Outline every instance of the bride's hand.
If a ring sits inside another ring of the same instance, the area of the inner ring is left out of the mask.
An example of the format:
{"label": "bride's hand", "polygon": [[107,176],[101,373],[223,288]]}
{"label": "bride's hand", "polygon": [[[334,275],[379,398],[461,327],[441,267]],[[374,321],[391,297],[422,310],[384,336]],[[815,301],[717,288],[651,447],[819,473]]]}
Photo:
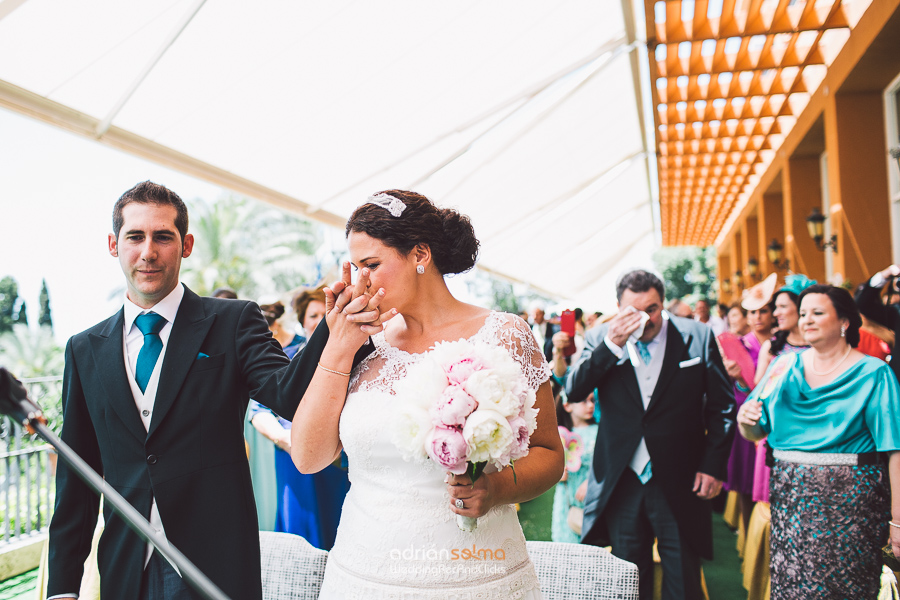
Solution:
{"label": "bride's hand", "polygon": [[369,269],[363,269],[356,285],[348,286],[349,272],[349,263],[345,263],[342,280],[337,282],[330,288],[325,288],[326,320],[330,333],[330,337],[355,349],[362,345],[368,336],[381,331],[383,322],[395,315],[395,310],[382,314],[377,308],[384,297],[384,290],[380,289],[373,295],[368,292],[369,284]]}
{"label": "bride's hand", "polygon": [[[483,474],[474,482],[466,475],[460,475],[448,474],[447,483],[450,499],[450,507],[452,512],[464,516],[477,518],[483,516],[494,506],[492,488],[488,474]],[[457,508],[456,500],[462,500],[463,508]]]}

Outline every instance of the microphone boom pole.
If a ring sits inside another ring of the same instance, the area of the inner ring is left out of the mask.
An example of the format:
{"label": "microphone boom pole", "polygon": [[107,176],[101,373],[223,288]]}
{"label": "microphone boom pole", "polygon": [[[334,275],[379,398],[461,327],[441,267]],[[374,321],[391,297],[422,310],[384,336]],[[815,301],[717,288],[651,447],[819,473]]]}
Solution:
{"label": "microphone boom pole", "polygon": [[150,544],[179,572],[184,580],[207,600],[231,600],[212,581],[162,535],[152,528],[148,521],[123,497],[99,475],[70,447],[46,426],[46,421],[39,407],[29,399],[23,385],[4,368],[0,366],[0,413],[8,415],[21,424],[28,431],[39,435],[56,449],[58,454],[87,485],[103,497],[125,521],[133,531]]}

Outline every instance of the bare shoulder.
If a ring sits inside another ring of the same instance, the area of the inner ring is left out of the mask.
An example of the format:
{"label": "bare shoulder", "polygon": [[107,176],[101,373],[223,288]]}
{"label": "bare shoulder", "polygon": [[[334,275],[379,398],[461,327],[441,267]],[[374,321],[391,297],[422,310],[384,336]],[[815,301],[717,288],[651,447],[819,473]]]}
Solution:
{"label": "bare shoulder", "polygon": [[489,309],[479,306],[466,303],[462,303],[459,320],[460,324],[466,324],[470,325],[479,324],[483,324],[490,314],[494,312]]}

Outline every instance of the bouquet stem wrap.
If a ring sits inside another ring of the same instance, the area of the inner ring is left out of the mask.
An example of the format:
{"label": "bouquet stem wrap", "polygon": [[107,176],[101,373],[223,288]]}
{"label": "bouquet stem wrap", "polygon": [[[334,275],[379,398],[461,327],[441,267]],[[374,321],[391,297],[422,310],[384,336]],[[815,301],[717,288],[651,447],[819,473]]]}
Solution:
{"label": "bouquet stem wrap", "polygon": [[477,526],[477,518],[464,516],[462,515],[457,515],[457,524],[459,529],[466,532],[471,532],[476,530]]}

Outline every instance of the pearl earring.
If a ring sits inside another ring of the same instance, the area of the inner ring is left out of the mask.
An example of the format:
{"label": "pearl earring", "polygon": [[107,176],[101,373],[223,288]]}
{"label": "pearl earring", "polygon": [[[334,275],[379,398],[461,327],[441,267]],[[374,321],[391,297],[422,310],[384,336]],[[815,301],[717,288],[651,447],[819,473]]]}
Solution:
{"label": "pearl earring", "polygon": [[845,336],[846,330],[846,326],[842,326],[841,329],[841,337],[844,338]]}
{"label": "pearl earring", "polygon": [[417,273],[420,274],[420,275],[425,273],[425,268],[424,266],[420,264],[421,265],[417,265],[416,270]]}

